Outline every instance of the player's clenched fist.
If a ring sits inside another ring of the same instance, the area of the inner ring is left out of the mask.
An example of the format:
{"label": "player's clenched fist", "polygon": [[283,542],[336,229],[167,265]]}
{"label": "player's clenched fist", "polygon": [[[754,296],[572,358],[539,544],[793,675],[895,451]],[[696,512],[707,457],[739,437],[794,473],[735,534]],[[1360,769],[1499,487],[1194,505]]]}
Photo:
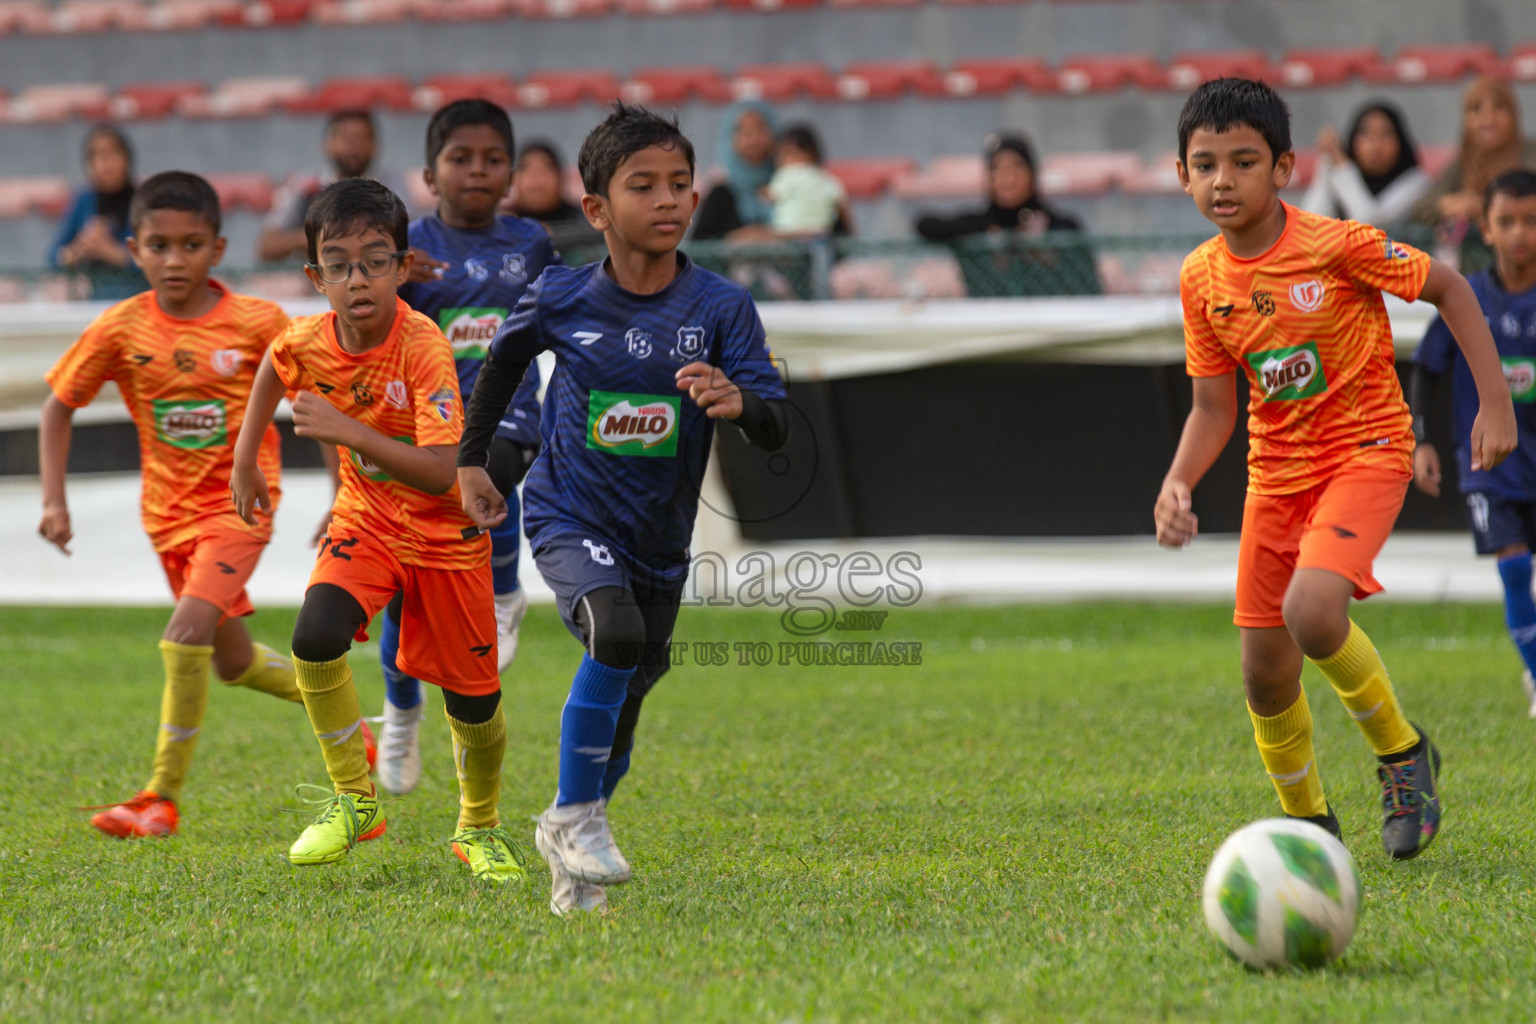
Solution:
{"label": "player's clenched fist", "polygon": [[1192,497],[1190,488],[1182,480],[1166,480],[1155,504],[1154,514],[1158,544],[1169,547],[1181,547],[1187,544],[1198,534],[1198,520],[1192,509]]}
{"label": "player's clenched fist", "polygon": [[292,403],[294,431],[298,437],[309,438],[332,444],[348,445],[348,439],[354,432],[357,421],[338,409],[323,397],[307,391],[298,391]]}
{"label": "player's clenched fist", "polygon": [[483,529],[494,527],[504,521],[508,513],[505,498],[495,486],[485,469],[467,466],[458,468],[457,475],[463,509],[475,524]]}
{"label": "player's clenched fist", "polygon": [[1490,402],[1482,404],[1474,420],[1470,433],[1471,467],[1473,471],[1491,470],[1516,449],[1518,435],[1517,427],[1511,402],[1507,398],[1501,403]]}
{"label": "player's clenched fist", "polygon": [[709,417],[734,419],[740,416],[743,410],[740,388],[731,381],[723,371],[702,361],[686,364],[676,372],[677,387],[688,392],[691,398]]}
{"label": "player's clenched fist", "polygon": [[243,465],[238,459],[231,469],[231,492],[237,513],[243,521],[253,525],[258,523],[254,512],[258,509],[269,518],[272,513],[272,504],[265,476],[255,464]]}
{"label": "player's clenched fist", "polygon": [[45,505],[44,512],[38,531],[43,538],[57,547],[66,555],[71,555],[68,546],[73,536],[68,508],[61,505]]}

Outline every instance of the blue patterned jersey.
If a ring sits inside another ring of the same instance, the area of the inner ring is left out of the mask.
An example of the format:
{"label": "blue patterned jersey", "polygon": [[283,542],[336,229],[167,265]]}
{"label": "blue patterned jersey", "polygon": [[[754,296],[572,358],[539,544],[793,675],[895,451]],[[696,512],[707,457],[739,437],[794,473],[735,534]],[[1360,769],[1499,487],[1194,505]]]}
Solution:
{"label": "blue patterned jersey", "polygon": [[1452,373],[1453,431],[1461,492],[1485,492],[1510,501],[1536,501],[1536,288],[1514,296],[1506,292],[1491,268],[1468,277],[1496,343],[1513,399],[1518,429],[1518,447],[1506,460],[1492,470],[1473,473],[1470,468],[1470,433],[1479,405],[1474,378],[1447,325],[1437,315],[1421,343],[1415,361],[1434,374]]}
{"label": "blue patterned jersey", "polygon": [[[409,245],[449,264],[437,281],[408,283],[399,289],[400,296],[413,308],[436,321],[452,345],[463,398],[467,401],[486,355],[487,346],[527,288],[549,265],[560,263],[545,229],[535,220],[504,216],[482,229],[455,229],[432,213],[409,224]],[[539,443],[538,366],[533,363],[526,374],[496,432],[528,445]]]}
{"label": "blue patterned jersey", "polygon": [[766,400],[786,398],[782,382],[770,359],[763,327],[748,291],[723,277],[698,268],[679,253],[679,276],[659,294],[639,295],[620,288],[598,262],[581,268],[550,267],[529,290],[490,346],[496,361],[531,359],[547,348],[557,360],[545,396],[541,427],[543,447],[524,484],[524,523],[535,550],[548,538],[570,534],[615,546],[627,563],[659,585],[682,584],[714,423],[676,384],[675,372],[688,362],[705,361],[721,369],[737,386]]}

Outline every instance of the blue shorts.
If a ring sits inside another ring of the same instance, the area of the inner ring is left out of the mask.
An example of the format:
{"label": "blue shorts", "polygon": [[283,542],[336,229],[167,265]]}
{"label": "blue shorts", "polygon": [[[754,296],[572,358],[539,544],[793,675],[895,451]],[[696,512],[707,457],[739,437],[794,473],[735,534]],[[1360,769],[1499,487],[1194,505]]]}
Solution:
{"label": "blue shorts", "polygon": [[1524,545],[1536,551],[1536,502],[1507,500],[1497,495],[1484,492],[1474,492],[1465,495],[1469,522],[1473,534],[1476,552],[1480,555],[1490,555],[1512,545]]}
{"label": "blue shorts", "polygon": [[589,640],[578,623],[577,610],[584,596],[601,587],[619,587],[634,596],[645,624],[646,648],[628,690],[643,697],[670,667],[670,643],[682,595],[682,586],[658,585],[652,574],[628,564],[615,545],[607,540],[575,534],[561,534],[541,539],[533,551],[535,562],[546,584],[555,592],[559,614],[568,630],[589,649]]}

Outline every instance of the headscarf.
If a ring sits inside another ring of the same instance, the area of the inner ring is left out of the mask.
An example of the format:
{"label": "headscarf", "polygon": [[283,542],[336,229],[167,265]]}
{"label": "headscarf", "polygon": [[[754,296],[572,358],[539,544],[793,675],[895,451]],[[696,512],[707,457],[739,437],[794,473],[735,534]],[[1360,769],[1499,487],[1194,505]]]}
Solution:
{"label": "headscarf", "polygon": [[733,141],[736,126],[746,113],[755,113],[763,118],[771,135],[777,136],[777,124],[771,107],[760,101],[741,101],[730,106],[721,120],[718,147],[736,205],[738,216],[743,225],[766,223],[769,219],[772,206],[760,196],[761,190],[767,186],[775,170],[772,154],[763,162],[749,163],[736,152]]}
{"label": "headscarf", "polygon": [[1418,166],[1419,162],[1415,144],[1406,127],[1406,123],[1397,107],[1387,101],[1373,101],[1358,112],[1348,135],[1347,151],[1351,161],[1358,167],[1358,160],[1355,153],[1355,141],[1361,130],[1365,118],[1372,113],[1380,113],[1390,122],[1398,139],[1399,151],[1396,163],[1383,175],[1368,175],[1361,171],[1362,178],[1371,195],[1377,196],[1402,175]]}
{"label": "headscarf", "polygon": [[1463,101],[1464,112],[1480,99],[1490,98],[1510,111],[1514,128],[1511,138],[1501,146],[1491,150],[1475,148],[1468,127],[1464,126],[1461,155],[1462,161],[1461,189],[1481,196],[1489,182],[1500,173],[1520,167],[1522,146],[1518,101],[1512,89],[1503,79],[1492,75],[1479,78],[1467,89]]}
{"label": "headscarf", "polygon": [[1038,165],[1030,139],[1021,134],[1010,132],[991,132],[985,138],[983,144],[984,156],[989,168],[992,158],[1001,151],[1008,151],[1017,155],[1029,168],[1032,180],[1032,186],[1029,196],[1021,205],[1008,207],[1001,206],[993,195],[989,195],[988,219],[996,226],[1010,228],[1016,227],[1020,223],[1022,211],[1047,211],[1039,195]]}
{"label": "headscarf", "polygon": [[100,137],[109,137],[119,145],[125,155],[126,167],[126,183],[121,189],[106,192],[91,187],[95,194],[97,215],[109,221],[117,233],[128,227],[129,209],[135,189],[133,182],[134,152],[130,142],[121,130],[111,124],[97,124],[86,134],[82,149],[82,158],[87,160],[91,142]]}

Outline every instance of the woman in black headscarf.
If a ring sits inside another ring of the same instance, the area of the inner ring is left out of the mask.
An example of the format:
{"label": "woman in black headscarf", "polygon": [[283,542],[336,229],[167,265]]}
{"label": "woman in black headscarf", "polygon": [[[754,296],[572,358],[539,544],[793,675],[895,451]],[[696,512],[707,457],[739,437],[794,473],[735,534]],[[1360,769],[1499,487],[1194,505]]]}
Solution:
{"label": "woman in black headscarf", "polygon": [[1368,105],[1357,114],[1345,145],[1331,126],[1325,126],[1315,142],[1320,155],[1312,183],[1299,204],[1310,212],[1382,226],[1406,222],[1414,206],[1433,184],[1420,166],[1416,148],[1400,111],[1390,103],[1378,101]]}
{"label": "woman in black headscarf", "polygon": [[970,296],[1017,296],[1095,294],[1101,291],[1091,250],[1085,242],[1068,238],[1045,239],[1040,236],[1060,233],[1081,234],[1084,226],[1076,217],[1045,202],[1039,195],[1036,157],[1028,139],[1020,133],[991,133],[983,143],[987,166],[987,208],[950,217],[927,215],[916,220],[916,232],[925,240],[954,246]]}
{"label": "woman in black headscarf", "polygon": [[82,154],[88,183],[76,194],[50,251],[50,262],[57,268],[84,272],[92,281],[92,295],[97,298],[120,298],[138,292],[146,283],[133,264],[125,241],[131,233],[129,209],[134,192],[132,148],[124,133],[109,124],[92,127],[85,140]]}

